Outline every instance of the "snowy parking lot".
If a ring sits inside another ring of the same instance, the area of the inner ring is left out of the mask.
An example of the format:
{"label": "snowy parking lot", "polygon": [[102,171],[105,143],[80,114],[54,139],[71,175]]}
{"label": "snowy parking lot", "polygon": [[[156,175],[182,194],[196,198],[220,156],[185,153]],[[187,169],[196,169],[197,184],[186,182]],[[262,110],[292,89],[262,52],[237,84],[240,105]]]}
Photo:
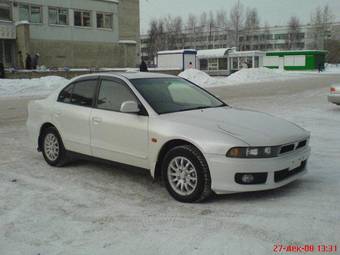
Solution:
{"label": "snowy parking lot", "polygon": [[275,244],[290,245],[335,245],[340,246],[340,107],[327,103],[328,86],[335,82],[340,83],[340,74],[319,75],[311,74],[299,79],[284,79],[240,86],[227,86],[210,89],[232,106],[250,108],[267,112],[294,122],[312,132],[311,144],[312,152],[308,167],[309,171],[303,178],[285,187],[272,191],[238,194],[214,197],[202,204],[182,204],[174,201],[160,184],[154,183],[148,172],[134,169],[127,169],[113,165],[95,162],[77,161],[64,168],[53,168],[47,165],[40,154],[36,152],[29,142],[25,125],[27,98],[7,97],[0,97],[0,255],[23,254],[27,255],[48,254],[147,254],[274,254],[273,249]]}

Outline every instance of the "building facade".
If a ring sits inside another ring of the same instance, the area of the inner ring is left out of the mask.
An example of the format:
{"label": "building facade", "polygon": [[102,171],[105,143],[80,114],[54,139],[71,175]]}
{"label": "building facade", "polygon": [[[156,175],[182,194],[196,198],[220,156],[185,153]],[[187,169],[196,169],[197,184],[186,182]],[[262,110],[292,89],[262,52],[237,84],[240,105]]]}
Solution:
{"label": "building facade", "polygon": [[[292,48],[295,50],[322,49],[324,47],[323,43],[324,39],[340,38],[340,23],[335,23],[330,26],[329,31],[324,31],[323,36],[324,38],[319,37],[320,42],[315,46],[315,28],[310,25],[301,26],[295,38],[293,47],[290,47],[289,34],[289,27],[285,26],[263,27],[255,30],[251,32],[241,31],[238,40],[238,50],[243,51],[254,51],[258,50],[267,51],[273,51],[288,50]],[[194,49],[199,50],[211,49],[228,48],[235,47],[235,34],[232,30],[224,29],[213,29],[210,31],[194,31],[190,30],[185,30],[181,36],[177,36],[177,41],[168,48],[166,43],[162,45],[165,47],[157,50]],[[150,52],[149,48],[150,42],[148,35],[141,35],[141,54],[147,59],[152,60],[153,57],[149,58]],[[164,34],[163,41],[166,41],[167,34]]]}
{"label": "building facade", "polygon": [[6,66],[21,66],[21,54],[24,59],[27,53],[33,55],[39,52],[40,58],[40,64],[50,67],[135,67],[139,52],[139,0],[20,0],[10,1],[0,0],[0,52],[0,61],[4,62]]}

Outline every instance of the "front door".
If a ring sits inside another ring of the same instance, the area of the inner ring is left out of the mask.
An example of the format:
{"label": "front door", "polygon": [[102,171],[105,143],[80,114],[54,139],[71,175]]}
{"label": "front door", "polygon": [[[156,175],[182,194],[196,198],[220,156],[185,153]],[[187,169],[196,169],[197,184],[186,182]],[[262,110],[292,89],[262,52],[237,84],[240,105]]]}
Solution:
{"label": "front door", "polygon": [[99,88],[96,107],[92,111],[90,120],[91,130],[91,144],[93,155],[97,157],[144,168],[148,168],[148,116],[137,114],[122,113],[120,110],[121,104],[126,101],[138,101],[136,97],[128,86],[121,80],[112,78],[107,80],[102,80]]}

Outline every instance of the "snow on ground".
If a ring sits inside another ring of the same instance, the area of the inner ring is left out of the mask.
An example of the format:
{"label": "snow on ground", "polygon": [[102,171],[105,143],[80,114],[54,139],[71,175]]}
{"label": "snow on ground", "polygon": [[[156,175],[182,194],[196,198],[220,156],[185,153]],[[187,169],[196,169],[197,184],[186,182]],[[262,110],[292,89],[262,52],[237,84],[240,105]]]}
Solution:
{"label": "snow on ground", "polygon": [[194,83],[200,86],[205,87],[213,86],[217,81],[216,79],[210,76],[206,73],[202,71],[196,69],[190,68],[192,69],[188,69],[180,73],[178,76],[193,82]]}
{"label": "snow on ground", "polygon": [[[340,136],[339,131],[340,121],[340,108],[327,102],[326,95],[328,91],[326,87],[305,90],[297,93],[293,88],[289,94],[275,96],[276,86],[268,85],[275,95],[267,96],[240,98],[235,97],[227,102],[235,106],[244,107],[267,112],[294,122],[312,132],[311,144],[312,152],[308,167],[309,171],[303,178],[281,189],[270,191],[229,195],[214,198],[204,204],[182,204],[175,201],[167,194],[165,188],[154,182],[147,172],[94,162],[78,161],[63,168],[54,168],[47,165],[40,154],[34,149],[29,141],[23,121],[9,123],[2,121],[1,110],[8,103],[0,98],[0,254],[12,255],[31,254],[47,254],[51,255],[64,254],[93,254],[100,255],[123,254],[171,255],[176,254],[241,254],[262,255],[273,254],[274,244],[291,245],[322,245],[340,245],[340,170]],[[20,108],[13,112],[13,118],[26,109]],[[224,87],[225,91],[227,96],[229,87]],[[308,88],[309,80],[304,81]]]}
{"label": "snow on ground", "polygon": [[64,78],[57,76],[49,76],[47,77],[38,78],[30,79],[0,79],[0,97],[27,96],[44,96],[49,94],[58,88],[67,84],[68,80]]}
{"label": "snow on ground", "polygon": [[187,79],[195,83],[200,86],[207,88],[211,87],[230,86],[252,83],[257,83],[269,81],[282,81],[286,80],[295,79],[305,78],[311,75],[321,75],[336,74],[340,73],[340,65],[328,65],[325,71],[321,73],[317,71],[286,71],[274,69],[264,68],[266,67],[256,68],[242,69],[234,73],[227,77],[212,77],[202,71],[195,69],[188,69],[178,75],[181,77]]}

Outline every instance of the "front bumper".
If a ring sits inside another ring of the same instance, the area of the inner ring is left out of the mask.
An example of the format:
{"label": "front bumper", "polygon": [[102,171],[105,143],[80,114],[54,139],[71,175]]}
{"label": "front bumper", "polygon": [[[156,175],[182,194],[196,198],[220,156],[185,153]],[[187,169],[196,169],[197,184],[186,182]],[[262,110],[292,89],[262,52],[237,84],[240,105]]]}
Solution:
{"label": "front bumper", "polygon": [[[227,158],[226,156],[222,155],[209,154],[205,155],[209,166],[211,177],[213,191],[218,194],[224,194],[255,191],[274,189],[285,185],[299,178],[307,172],[307,168],[302,169],[295,174],[290,175],[286,178],[280,181],[275,181],[275,173],[287,169],[297,169],[303,162],[307,162],[310,155],[311,150],[309,146],[306,147],[283,156],[274,158],[252,159],[243,159]],[[251,185],[239,184],[235,181],[235,175],[238,173],[267,173],[268,175],[265,184],[255,184]]]}
{"label": "front bumper", "polygon": [[328,101],[331,103],[335,104],[340,105],[340,93],[338,94],[329,94],[328,97]]}

